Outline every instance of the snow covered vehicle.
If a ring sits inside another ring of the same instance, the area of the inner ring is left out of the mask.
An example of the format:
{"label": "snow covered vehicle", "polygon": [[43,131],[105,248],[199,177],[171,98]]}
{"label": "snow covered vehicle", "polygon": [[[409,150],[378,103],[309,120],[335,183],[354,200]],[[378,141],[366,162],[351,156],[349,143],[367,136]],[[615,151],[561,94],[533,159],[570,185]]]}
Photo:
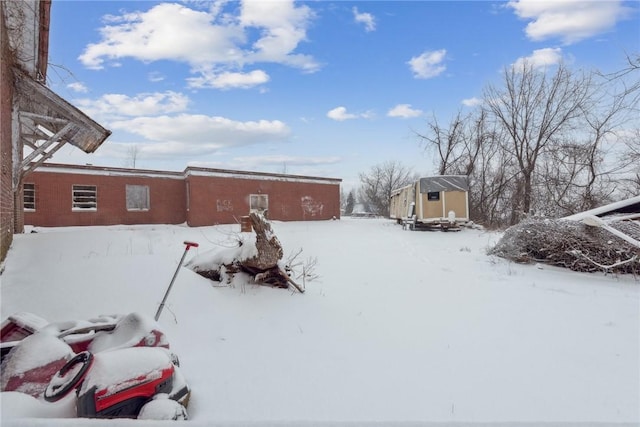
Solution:
{"label": "snow covered vehicle", "polygon": [[102,317],[85,321],[50,323],[31,313],[18,313],[6,319],[2,324],[0,335],[2,355],[1,361],[0,388],[2,392],[21,392],[52,403],[61,400],[74,391],[76,395],[76,412],[78,417],[101,418],[187,419],[186,409],[190,395],[190,389],[180,372],[178,359],[169,349],[168,341],[156,322],[152,319],[137,313]]}

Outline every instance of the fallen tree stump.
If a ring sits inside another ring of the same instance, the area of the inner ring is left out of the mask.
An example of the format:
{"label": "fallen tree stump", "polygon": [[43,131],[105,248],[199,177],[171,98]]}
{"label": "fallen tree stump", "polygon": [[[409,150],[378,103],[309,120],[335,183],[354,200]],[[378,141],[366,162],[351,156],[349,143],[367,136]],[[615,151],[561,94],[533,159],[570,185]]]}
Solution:
{"label": "fallen tree stump", "polygon": [[249,215],[253,229],[256,235],[255,245],[258,253],[254,256],[240,261],[241,265],[249,269],[262,270],[268,270],[276,266],[283,256],[283,250],[279,241],[273,232],[270,224],[262,214],[252,213]]}
{"label": "fallen tree stump", "polygon": [[189,262],[187,266],[200,275],[211,280],[222,281],[226,277],[229,284],[233,279],[234,275],[240,272],[244,273],[252,277],[254,282],[281,288],[288,288],[290,285],[303,294],[304,289],[298,285],[280,265],[283,255],[283,249],[270,224],[263,215],[256,213],[251,213],[249,217],[255,234],[255,241],[240,240],[238,247],[218,252],[214,258],[203,261],[195,259]]}

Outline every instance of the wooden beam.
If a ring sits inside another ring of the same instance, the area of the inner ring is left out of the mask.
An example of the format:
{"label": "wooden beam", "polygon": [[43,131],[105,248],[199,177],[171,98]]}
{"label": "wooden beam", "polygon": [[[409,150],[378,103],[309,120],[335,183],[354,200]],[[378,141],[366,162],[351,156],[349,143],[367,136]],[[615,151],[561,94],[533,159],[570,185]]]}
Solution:
{"label": "wooden beam", "polygon": [[59,141],[62,140],[65,135],[66,134],[73,130],[76,126],[72,123],[68,123],[63,129],[52,136],[49,139],[39,146],[30,154],[22,160],[22,164],[21,166],[23,170],[26,170],[28,165],[34,160],[37,156],[46,154],[46,149],[50,146]]}
{"label": "wooden beam", "polygon": [[49,151],[41,153],[42,157],[36,161],[29,164],[26,167],[24,166],[21,174],[23,178],[32,172],[43,163],[52,156],[56,152],[65,145],[65,141],[58,141]]}

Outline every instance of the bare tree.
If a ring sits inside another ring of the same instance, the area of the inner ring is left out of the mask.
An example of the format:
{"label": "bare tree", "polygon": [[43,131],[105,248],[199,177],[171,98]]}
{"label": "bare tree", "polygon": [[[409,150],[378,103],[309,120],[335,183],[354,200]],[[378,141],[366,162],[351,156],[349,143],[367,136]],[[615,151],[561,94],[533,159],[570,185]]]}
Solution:
{"label": "bare tree", "polygon": [[[576,121],[576,129],[562,141],[554,141],[545,154],[544,171],[539,178],[544,181],[541,188],[544,193],[537,196],[538,200],[547,202],[546,213],[556,216],[560,216],[590,209],[614,201],[632,181],[628,178],[638,173],[638,158],[634,158],[633,149],[628,144],[638,140],[627,136],[634,134],[626,128],[637,126],[640,81],[632,81],[632,72],[640,70],[631,68],[620,72],[607,75],[595,72],[589,81],[588,94],[582,106],[580,116]],[[628,149],[624,152],[625,142]]]}
{"label": "bare tree", "polygon": [[392,190],[399,188],[417,180],[418,176],[408,168],[397,161],[387,161],[387,162],[373,166],[368,173],[360,173],[361,188],[359,193],[360,197],[374,209],[376,214],[389,217],[389,206]]}
{"label": "bare tree", "polygon": [[587,210],[612,201],[611,197],[615,188],[611,170],[601,171],[604,156],[593,145],[570,142],[563,142],[554,150],[550,150],[542,156],[541,166],[536,181],[538,213],[553,217],[560,217]]}
{"label": "bare tree", "polygon": [[459,147],[462,145],[462,135],[464,124],[466,119],[462,117],[460,112],[451,120],[448,128],[445,128],[440,125],[435,115],[427,121],[427,132],[422,134],[418,132],[415,132],[424,145],[426,150],[434,149],[437,154],[438,168],[438,174],[443,175],[450,174],[450,170],[455,163],[457,163],[461,155]]}
{"label": "bare tree", "polygon": [[[621,175],[621,180],[625,185],[620,190],[624,193],[631,195],[636,195],[640,194],[640,129],[637,121],[634,126],[636,127],[616,136],[626,145],[626,150],[621,157],[623,161],[628,161],[630,167],[627,174]],[[605,79],[619,82],[622,89],[619,93],[626,95],[628,105],[632,117],[640,117],[640,52],[633,55],[627,55],[627,66],[614,74],[604,75]]]}
{"label": "bare tree", "polygon": [[435,116],[427,122],[427,133],[414,132],[420,139],[426,150],[434,149],[437,153],[438,171],[439,175],[457,174],[470,175],[474,168],[482,147],[492,135],[487,126],[487,111],[482,108],[463,117],[459,111],[447,128],[442,127]]}
{"label": "bare tree", "polygon": [[630,165],[628,173],[619,179],[623,183],[623,187],[619,190],[624,194],[630,196],[635,196],[640,194],[640,128],[636,128],[622,136],[621,139],[626,146],[626,150],[623,154],[624,159],[629,161]]}
{"label": "bare tree", "polygon": [[[541,156],[552,142],[561,138],[571,130],[576,118],[581,116],[591,85],[590,78],[575,76],[561,63],[555,72],[549,75],[537,69],[530,63],[524,61],[520,67],[513,66],[505,70],[503,75],[505,88],[490,86],[485,90],[484,101],[499,126],[503,128],[507,136],[504,149],[511,154],[517,163],[519,172],[518,183],[514,196],[521,200],[523,214],[528,215],[532,209],[534,176]],[[512,222],[517,222],[518,218],[513,217]]]}
{"label": "bare tree", "polygon": [[630,157],[630,161],[634,162],[636,165],[640,165],[640,128],[635,129],[623,138],[623,140],[627,146],[628,150],[627,155]]}
{"label": "bare tree", "polygon": [[620,93],[626,96],[631,96],[630,105],[634,105],[636,112],[640,101],[640,79],[637,77],[640,72],[640,53],[636,53],[631,55],[627,55],[626,58],[627,65],[620,70],[610,74],[597,73],[607,81],[622,83],[623,91]]}
{"label": "bare tree", "polygon": [[484,105],[465,116],[458,112],[445,127],[435,116],[427,122],[425,133],[416,133],[425,149],[433,152],[440,174],[465,174],[470,180],[469,202],[471,218],[491,227],[516,224],[525,215],[539,213],[551,216],[563,216],[595,207],[625,196],[640,194],[640,131],[638,125],[640,94],[640,55],[627,57],[628,66],[619,72],[608,74],[571,72],[562,64],[552,70],[540,70],[525,62],[516,68],[505,68],[503,79],[504,86],[488,86],[484,92]]}
{"label": "bare tree", "polygon": [[516,182],[514,178],[514,163],[510,157],[501,147],[502,138],[489,119],[490,114],[485,108],[479,108],[463,117],[459,112],[452,120],[447,128],[441,126],[435,116],[427,123],[427,131],[423,134],[416,132],[426,150],[433,150],[437,153],[438,170],[440,174],[468,175],[470,184],[469,199],[470,216],[473,220],[490,227],[505,225],[504,211],[513,210],[513,203],[510,199],[513,194],[513,187]]}
{"label": "bare tree", "polygon": [[[615,159],[613,149],[617,147],[620,132],[631,119],[636,118],[630,103],[637,94],[624,86],[620,91],[616,83],[607,82],[596,86],[591,102],[586,105],[583,114],[583,118],[587,134],[583,143],[583,148],[585,152],[585,170],[584,183],[579,188],[583,201],[577,210],[588,210],[613,200],[606,200],[615,190],[613,183],[607,183],[611,177],[622,171],[627,170],[632,163],[632,158],[620,159],[614,163],[607,163],[605,159]],[[635,89],[640,92],[640,85]]]}
{"label": "bare tree", "polygon": [[130,146],[127,149],[127,154],[126,165],[124,166],[129,167],[135,169],[136,167],[140,152],[139,145],[135,144]]}
{"label": "bare tree", "polygon": [[469,175],[470,183],[469,197],[470,215],[473,220],[492,228],[510,225],[517,213],[521,211],[521,205],[517,204],[519,187],[518,182],[518,168],[514,158],[509,153],[503,149],[502,143],[503,139],[499,133],[491,132],[481,145],[474,166]]}

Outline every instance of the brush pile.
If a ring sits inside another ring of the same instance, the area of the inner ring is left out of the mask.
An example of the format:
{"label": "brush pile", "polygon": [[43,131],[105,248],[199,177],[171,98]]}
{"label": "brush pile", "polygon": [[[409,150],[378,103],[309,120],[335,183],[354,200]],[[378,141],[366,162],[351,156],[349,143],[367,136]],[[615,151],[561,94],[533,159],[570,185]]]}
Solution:
{"label": "brush pile", "polygon": [[[568,268],[574,271],[587,272],[603,271],[609,273],[640,274],[640,248],[639,248],[601,227],[589,226],[577,221],[554,219],[530,219],[507,229],[499,242],[489,251],[489,255],[494,255],[520,263],[543,263]],[[635,239],[640,241],[640,226],[637,221],[619,221],[611,220],[608,225]]]}

